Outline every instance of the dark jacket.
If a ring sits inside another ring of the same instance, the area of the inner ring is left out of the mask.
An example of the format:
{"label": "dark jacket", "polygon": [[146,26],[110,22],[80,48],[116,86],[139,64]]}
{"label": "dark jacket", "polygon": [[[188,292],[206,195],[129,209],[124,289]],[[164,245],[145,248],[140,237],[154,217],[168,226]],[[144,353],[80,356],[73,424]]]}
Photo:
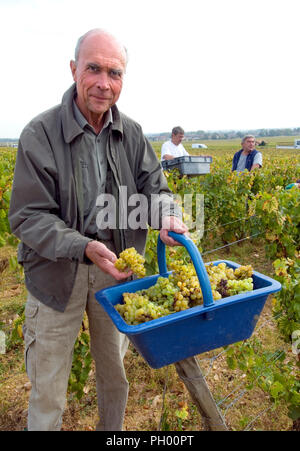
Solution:
{"label": "dark jacket", "polygon": [[[253,164],[253,163],[255,156],[255,155],[259,152],[255,149],[250,152],[251,153],[247,156],[246,163],[246,170],[247,168],[249,172],[250,171]],[[243,149],[242,149],[235,153],[235,154],[233,158],[232,167],[232,171],[234,171],[237,169],[237,165],[241,154],[243,151]]]}
{"label": "dark jacket", "polygon": [[[9,219],[12,232],[21,240],[18,250],[18,260],[24,268],[26,286],[31,293],[43,303],[59,311],[64,311],[73,287],[77,271],[78,263],[88,263],[85,256],[85,248],[91,237],[84,236],[83,231],[84,210],[83,201],[82,170],[78,156],[79,150],[84,143],[84,132],[73,117],[72,102],[76,88],[74,84],[63,96],[62,103],[34,118],[23,130],[19,142],[9,214]],[[117,110],[117,106],[112,106],[113,122],[109,132],[107,150],[108,165],[107,190],[118,200],[120,186],[127,186],[127,196],[137,193],[142,193],[150,199],[151,194],[171,194],[155,153],[138,124]],[[143,229],[132,230],[119,228],[113,231],[113,239],[118,253],[125,248],[134,246],[140,254],[144,252],[147,230]]]}

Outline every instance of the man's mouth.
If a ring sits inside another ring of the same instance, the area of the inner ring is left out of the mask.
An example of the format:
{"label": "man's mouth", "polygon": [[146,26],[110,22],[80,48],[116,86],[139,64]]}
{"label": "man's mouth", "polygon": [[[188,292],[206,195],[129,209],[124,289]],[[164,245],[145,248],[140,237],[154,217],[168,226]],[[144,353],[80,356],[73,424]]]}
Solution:
{"label": "man's mouth", "polygon": [[105,101],[110,100],[106,97],[98,96],[94,95],[90,95],[98,101]]}

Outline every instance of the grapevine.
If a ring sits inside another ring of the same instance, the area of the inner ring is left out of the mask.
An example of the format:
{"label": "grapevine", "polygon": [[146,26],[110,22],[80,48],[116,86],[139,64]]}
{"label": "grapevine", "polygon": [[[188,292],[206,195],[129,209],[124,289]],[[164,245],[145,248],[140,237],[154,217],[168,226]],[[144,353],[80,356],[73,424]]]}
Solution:
{"label": "grapevine", "polygon": [[[288,353],[274,363],[270,358],[270,350],[253,340],[229,346],[227,353],[232,369],[238,367],[246,373],[250,384],[258,385],[269,394],[274,402],[284,401],[290,416],[295,422],[299,416],[299,381],[298,368],[300,355],[296,347],[297,337],[293,340],[293,333],[299,329],[299,211],[300,190],[285,191],[284,187],[292,181],[300,178],[299,151],[286,156],[286,152],[265,152],[263,169],[240,176],[230,171],[233,149],[230,143],[230,151],[222,152],[222,156],[214,153],[211,173],[203,177],[189,177],[167,172],[169,187],[173,192],[182,196],[186,193],[204,193],[205,215],[204,234],[201,244],[201,254],[213,248],[259,232],[266,244],[267,255],[274,261],[275,278],[282,283],[282,290],[272,299],[274,316],[280,332],[290,346]],[[0,247],[9,244],[17,245],[17,239],[10,234],[9,223],[7,219],[16,151],[8,148],[0,148]],[[77,339],[74,355],[74,363],[82,362],[81,366],[77,365],[72,367],[69,389],[79,398],[86,382],[87,366],[89,358],[87,346],[88,342],[82,336]],[[159,231],[149,230],[145,254],[147,275],[158,274],[157,258],[155,248]],[[7,346],[9,362],[13,351],[19,353],[18,346],[22,345],[22,331],[23,315],[17,310],[18,315],[11,325],[12,329],[8,337]],[[176,297],[179,301],[183,295],[178,286],[173,288],[174,296],[166,292],[172,289],[166,285],[164,295],[157,288],[159,303],[152,303],[162,309],[171,310]],[[221,277],[221,268],[212,285],[214,296],[218,295],[222,298],[229,294],[230,279],[238,283],[239,277],[233,278],[228,272],[226,280]],[[182,247],[177,249],[171,248],[165,252],[169,268],[171,260],[185,258],[185,249]],[[189,295],[189,306],[202,302],[202,297],[197,301],[195,291]],[[13,268],[10,261],[10,269],[16,274],[17,259],[15,255]],[[209,146],[220,146],[219,141]],[[6,247],[1,253],[6,257]],[[145,309],[143,320],[148,313]],[[193,220],[195,207],[193,203]],[[170,280],[164,279],[164,284]],[[180,302],[176,307],[181,308]]]}

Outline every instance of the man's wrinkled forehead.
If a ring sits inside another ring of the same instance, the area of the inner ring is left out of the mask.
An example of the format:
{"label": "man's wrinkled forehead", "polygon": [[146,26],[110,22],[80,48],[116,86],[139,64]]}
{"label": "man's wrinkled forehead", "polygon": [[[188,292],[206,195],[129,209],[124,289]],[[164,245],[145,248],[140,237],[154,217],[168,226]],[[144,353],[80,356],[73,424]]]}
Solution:
{"label": "man's wrinkled forehead", "polygon": [[90,59],[98,56],[104,59],[119,61],[125,68],[127,61],[127,52],[124,46],[113,36],[107,33],[100,31],[93,31],[83,37],[78,46],[75,56],[79,59],[84,55],[84,58]]}

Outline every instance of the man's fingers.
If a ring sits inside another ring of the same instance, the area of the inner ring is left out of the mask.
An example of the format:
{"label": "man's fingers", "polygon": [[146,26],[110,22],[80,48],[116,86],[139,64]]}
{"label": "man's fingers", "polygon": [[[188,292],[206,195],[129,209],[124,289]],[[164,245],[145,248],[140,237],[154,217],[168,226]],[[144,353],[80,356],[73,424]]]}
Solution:
{"label": "man's fingers", "polygon": [[122,272],[115,268],[114,264],[117,259],[116,255],[110,250],[102,243],[95,241],[90,241],[86,247],[85,253],[90,260],[95,264],[104,272],[109,274],[117,280],[122,280],[126,279],[132,275],[132,271]]}
{"label": "man's fingers", "polygon": [[162,229],[170,230],[175,232],[178,233],[184,233],[188,232],[188,227],[182,222],[180,218],[173,216],[167,216],[162,218]]}
{"label": "man's fingers", "polygon": [[108,260],[107,259],[99,258],[97,266],[103,271],[109,274],[117,280],[121,280],[126,279],[132,275],[132,271],[124,272],[119,271],[114,265],[115,264]]}
{"label": "man's fingers", "polygon": [[117,258],[114,252],[113,252],[104,245],[103,243],[97,242],[98,245],[97,252],[100,256],[114,263],[117,259]]}
{"label": "man's fingers", "polygon": [[160,231],[160,235],[161,239],[166,245],[171,246],[181,246],[181,244],[168,235],[168,231],[169,230],[163,229]]}
{"label": "man's fingers", "polygon": [[162,240],[166,245],[171,246],[181,246],[181,244],[168,235],[169,230],[179,234],[188,234],[188,227],[182,222],[180,218],[173,216],[167,216],[162,219],[162,228],[160,232],[160,236]]}
{"label": "man's fingers", "polygon": [[99,258],[104,258],[113,263],[117,260],[117,258],[114,252],[107,248],[104,244],[97,241],[90,241],[87,245],[85,251],[86,254],[89,259],[94,262]]}
{"label": "man's fingers", "polygon": [[126,279],[132,275],[132,271],[124,272],[119,271],[114,265],[114,262],[110,261],[110,260],[98,255],[95,259],[94,262],[102,271],[109,274],[117,280],[121,280]]}

